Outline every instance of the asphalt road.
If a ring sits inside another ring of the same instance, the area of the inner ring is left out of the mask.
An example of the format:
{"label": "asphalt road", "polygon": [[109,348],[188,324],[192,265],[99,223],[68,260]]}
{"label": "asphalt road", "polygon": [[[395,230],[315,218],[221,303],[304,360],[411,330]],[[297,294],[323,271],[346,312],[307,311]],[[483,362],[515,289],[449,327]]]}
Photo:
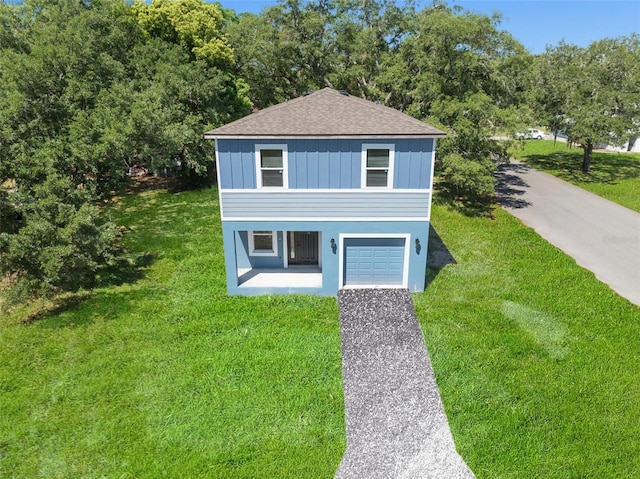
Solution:
{"label": "asphalt road", "polygon": [[609,286],[621,296],[640,307],[640,214],[561,180],[553,176],[536,170],[524,164],[515,162],[501,167],[497,174],[498,184],[498,201],[501,206],[539,234],[543,238],[575,259],[579,265],[593,272],[598,279]]}

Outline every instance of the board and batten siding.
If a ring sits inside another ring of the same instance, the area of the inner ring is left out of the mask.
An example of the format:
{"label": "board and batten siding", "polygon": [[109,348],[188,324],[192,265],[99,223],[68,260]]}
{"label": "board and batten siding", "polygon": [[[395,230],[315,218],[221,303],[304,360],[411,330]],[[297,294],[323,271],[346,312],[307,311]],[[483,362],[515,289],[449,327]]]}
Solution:
{"label": "board and batten siding", "polygon": [[362,144],[395,144],[395,159],[393,188],[398,189],[429,189],[431,182],[432,155],[434,144],[434,139],[409,138],[403,139],[279,139],[267,140],[243,139],[217,139],[217,147],[220,189],[256,189],[256,175],[255,152],[256,145],[278,143],[287,144],[289,161],[288,166],[289,189],[361,189]]}
{"label": "board and batten siding", "polygon": [[291,220],[313,219],[318,220],[332,219],[337,220],[364,221],[373,219],[394,221],[401,220],[429,220],[431,194],[429,190],[373,191],[306,190],[306,191],[221,190],[222,210],[222,221],[264,220],[272,219]]}

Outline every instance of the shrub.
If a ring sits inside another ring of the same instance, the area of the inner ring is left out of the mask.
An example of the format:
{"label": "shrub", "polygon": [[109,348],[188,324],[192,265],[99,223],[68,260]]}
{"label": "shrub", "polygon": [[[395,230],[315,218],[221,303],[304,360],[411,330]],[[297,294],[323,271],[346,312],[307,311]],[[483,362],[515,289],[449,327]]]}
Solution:
{"label": "shrub", "polygon": [[36,297],[48,297],[64,291],[76,291],[81,288],[90,286],[94,283],[96,271],[101,265],[105,265],[115,257],[117,233],[116,225],[101,220],[98,209],[86,199],[87,194],[80,189],[73,187],[69,179],[52,175],[43,184],[34,188],[32,196],[22,199],[22,226],[14,233],[3,233],[0,239],[0,272],[4,275],[9,275],[15,280],[9,292],[8,299],[10,304]]}
{"label": "shrub", "polygon": [[468,160],[455,152],[447,155],[442,159],[438,184],[443,193],[454,201],[460,202],[470,205],[476,205],[482,209],[482,204],[489,208],[493,198],[495,187],[495,180],[493,174],[496,164],[491,160],[482,161]]}

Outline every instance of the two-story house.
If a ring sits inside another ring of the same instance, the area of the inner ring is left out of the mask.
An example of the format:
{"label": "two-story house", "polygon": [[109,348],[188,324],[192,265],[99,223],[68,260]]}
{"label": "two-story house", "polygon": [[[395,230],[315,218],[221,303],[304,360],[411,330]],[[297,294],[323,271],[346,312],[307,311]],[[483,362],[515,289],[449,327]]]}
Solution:
{"label": "two-story house", "polygon": [[228,292],[233,295],[251,295],[281,293],[301,293],[335,295],[339,289],[354,287],[403,287],[415,292],[424,290],[436,139],[445,136],[443,132],[393,109],[331,89],[326,88],[257,112],[206,133],[205,138],[215,139],[218,179]]}

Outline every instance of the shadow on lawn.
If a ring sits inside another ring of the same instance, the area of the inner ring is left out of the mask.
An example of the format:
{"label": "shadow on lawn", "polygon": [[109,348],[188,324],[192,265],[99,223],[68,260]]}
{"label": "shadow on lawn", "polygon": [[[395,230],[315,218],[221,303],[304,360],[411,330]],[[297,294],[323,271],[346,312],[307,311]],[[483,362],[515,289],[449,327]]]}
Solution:
{"label": "shadow on lawn", "polygon": [[636,154],[609,152],[594,152],[592,158],[591,173],[586,174],[581,172],[582,156],[582,150],[574,151],[556,151],[552,153],[543,155],[527,155],[522,158],[533,167],[541,170],[556,171],[559,177],[572,182],[591,183],[615,183],[621,180],[640,177],[640,156]]}
{"label": "shadow on lawn", "polygon": [[[143,278],[146,270],[154,261],[154,256],[150,253],[145,253],[132,260],[122,257],[117,259],[114,264],[104,267],[97,272],[95,282],[92,289],[66,293],[46,301],[42,301],[38,308],[21,319],[21,323],[27,325],[34,322],[54,317],[78,307],[87,301],[96,297],[95,289],[134,283]],[[77,325],[87,321],[90,317],[85,317],[82,321],[74,320],[73,324]],[[67,325],[65,320],[62,325]]]}
{"label": "shadow on lawn", "polygon": [[153,264],[155,258],[153,254],[146,252],[132,259],[122,257],[118,258],[114,264],[104,267],[96,276],[96,287],[118,286],[127,283],[133,283],[143,278],[147,268]]}
{"label": "shadow on lawn", "polygon": [[442,269],[449,264],[457,264],[455,259],[442,240],[433,226],[430,224],[427,257],[426,285],[424,286],[427,287],[431,284]]}
{"label": "shadow on lawn", "polygon": [[136,310],[137,305],[141,304],[151,299],[160,303],[162,299],[162,292],[154,291],[144,287],[139,288],[128,288],[124,290],[116,289],[106,289],[94,290],[68,296],[67,298],[56,300],[57,307],[48,309],[42,313],[40,317],[34,318],[31,322],[41,319],[40,327],[53,330],[58,329],[79,327],[89,325],[98,320],[106,322],[115,320],[119,318],[126,317]]}
{"label": "shadow on lawn", "polygon": [[468,217],[482,217],[493,218],[493,196],[457,195],[454,194],[441,184],[437,184],[434,188],[433,203],[439,205],[443,205]]}
{"label": "shadow on lawn", "polygon": [[43,304],[36,310],[22,318],[20,322],[24,325],[28,325],[41,320],[60,314],[73,308],[81,304],[93,295],[90,291],[83,291],[81,292],[69,293],[55,298]]}
{"label": "shadow on lawn", "polygon": [[[176,251],[208,215],[215,216],[212,212],[212,205],[217,206],[217,194],[208,195],[206,202],[195,201],[188,191],[183,194],[165,193],[162,189],[163,183],[155,178],[145,182],[136,182],[138,194],[131,194],[114,198],[110,207],[110,215],[115,223],[120,225],[122,235],[132,235],[129,239],[123,243],[116,259],[109,265],[103,266],[95,271],[95,276],[86,290],[64,293],[49,300],[41,299],[26,307],[30,312],[18,320],[26,325],[38,320],[49,319],[52,327],[68,324],[78,325],[91,320],[92,314],[87,313],[86,304],[90,309],[96,304],[105,304],[104,312],[117,309],[117,305],[102,300],[111,294],[121,295],[121,292],[111,289],[119,286],[135,284],[146,276],[148,270],[164,251]],[[139,253],[142,250],[158,252],[158,255],[148,252]],[[58,317],[68,312],[73,314],[66,314],[64,318]],[[153,193],[158,188],[158,194]],[[132,296],[130,290],[127,295]]]}

